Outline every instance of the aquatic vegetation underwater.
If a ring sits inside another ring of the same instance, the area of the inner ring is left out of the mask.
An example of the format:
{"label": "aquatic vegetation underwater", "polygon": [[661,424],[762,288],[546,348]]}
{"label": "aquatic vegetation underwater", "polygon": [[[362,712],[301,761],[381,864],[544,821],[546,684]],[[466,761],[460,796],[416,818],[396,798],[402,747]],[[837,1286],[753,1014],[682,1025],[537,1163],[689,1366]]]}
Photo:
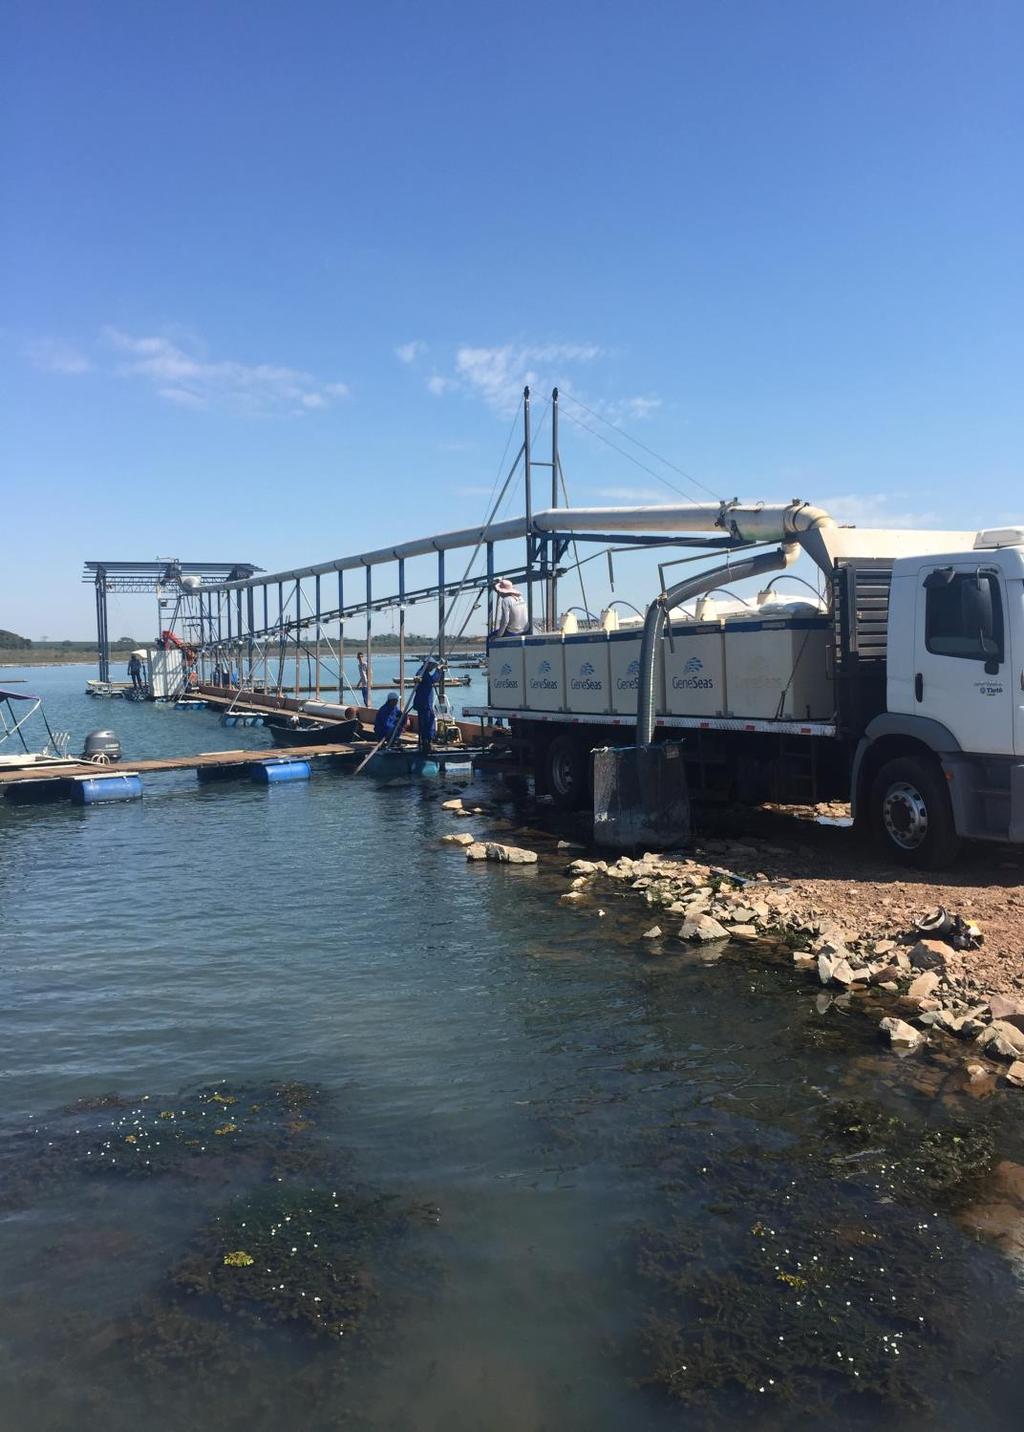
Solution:
{"label": "aquatic vegetation underwater", "polygon": [[[167,1097],[106,1095],[77,1102],[4,1142],[1,1183],[7,1208],[66,1209],[69,1194],[80,1210],[72,1231],[62,1230],[35,1271],[67,1294],[40,1342],[37,1307],[10,1293],[0,1305],[0,1331],[23,1389],[46,1385],[48,1364],[76,1368],[79,1406],[107,1427],[115,1388],[129,1383],[146,1406],[172,1394],[184,1406],[197,1397],[219,1426],[247,1425],[230,1394],[269,1363],[297,1378],[329,1350],[329,1366],[319,1365],[315,1384],[343,1390],[354,1352],[373,1350],[403,1301],[429,1286],[435,1270],[405,1246],[410,1229],[437,1224],[438,1210],[353,1184],[345,1155],[320,1136],[319,1117],[327,1101],[314,1087],[289,1082],[256,1087],[216,1085]],[[127,1313],[121,1297],[108,1317],[78,1311],[75,1290],[136,1262],[145,1274]],[[117,1210],[131,1232],[109,1227],[108,1199],[87,1196],[118,1187]],[[56,1402],[49,1413],[54,1428],[67,1425],[69,1409]],[[149,1198],[148,1189],[162,1190],[157,1206]]]}
{"label": "aquatic vegetation underwater", "polygon": [[255,1178],[315,1168],[324,1153],[315,1143],[300,1137],[316,1127],[314,1117],[323,1097],[315,1087],[294,1082],[247,1088],[208,1086],[171,1096],[105,1094],[76,1101],[57,1114],[5,1139],[0,1148],[0,1207],[16,1208],[47,1194],[64,1181],[81,1176],[128,1180],[174,1176],[184,1178],[234,1178],[242,1171]]}
{"label": "aquatic vegetation underwater", "polygon": [[[759,1426],[791,1426],[803,1419],[857,1420],[905,1410],[933,1414],[956,1379],[997,1369],[1019,1340],[1022,1324],[1009,1265],[965,1235],[950,1216],[976,1198],[991,1174],[997,1144],[993,1127],[956,1120],[920,1127],[870,1100],[825,1100],[814,1133],[773,1148],[732,1142],[693,1167],[668,1153],[664,1223],[640,1233],[636,1268],[649,1289],[651,1306],[641,1343],[644,1384],[714,1417],[757,1416]],[[1005,1302],[1008,1318],[994,1331],[986,1319],[974,1339],[964,1339],[964,1321]]]}

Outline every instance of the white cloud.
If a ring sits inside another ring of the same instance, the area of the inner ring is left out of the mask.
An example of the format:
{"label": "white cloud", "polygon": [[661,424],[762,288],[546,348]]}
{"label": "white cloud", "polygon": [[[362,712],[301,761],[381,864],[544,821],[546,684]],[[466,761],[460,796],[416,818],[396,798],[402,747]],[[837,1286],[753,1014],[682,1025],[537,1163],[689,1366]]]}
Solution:
{"label": "white cloud", "polygon": [[33,366],[42,371],[65,375],[77,375],[90,371],[93,365],[87,357],[71,345],[60,340],[43,338],[32,342],[27,347],[28,356]]}
{"label": "white cloud", "polygon": [[643,420],[662,405],[662,400],[654,396],[649,397],[637,396],[626,400],[626,409],[629,416],[638,420]]}
{"label": "white cloud", "polygon": [[908,529],[942,527],[943,523],[934,511],[914,509],[905,505],[908,494],[861,493],[826,496],[818,504],[841,524],[851,524],[859,527]]}
{"label": "white cloud", "polygon": [[254,414],[282,411],[293,412],[326,407],[330,402],[348,397],[350,389],[343,383],[323,383],[306,371],[268,364],[249,364],[233,360],[211,361],[165,336],[134,336],[109,327],[102,334],[108,344],[125,356],[116,369],[120,375],[149,381],[158,396],[177,405],[197,408],[217,406]]}
{"label": "white cloud", "polygon": [[436,373],[427,378],[426,385],[429,392],[435,396],[442,396],[450,390],[458,386],[456,380]]}
{"label": "white cloud", "polygon": [[197,408],[206,408],[206,401],[200,396],[183,388],[171,387],[157,388],[158,395],[168,401],[179,406]]}
{"label": "white cloud", "polygon": [[450,384],[480,397],[499,413],[507,415],[515,410],[525,386],[548,388],[575,366],[591,363],[605,355],[605,350],[594,344],[564,343],[560,344],[507,344],[495,347],[462,346],[456,351],[454,381]]}
{"label": "white cloud", "polygon": [[408,365],[413,364],[419,356],[427,351],[427,344],[419,340],[413,340],[394,348],[395,355],[401,363]]}

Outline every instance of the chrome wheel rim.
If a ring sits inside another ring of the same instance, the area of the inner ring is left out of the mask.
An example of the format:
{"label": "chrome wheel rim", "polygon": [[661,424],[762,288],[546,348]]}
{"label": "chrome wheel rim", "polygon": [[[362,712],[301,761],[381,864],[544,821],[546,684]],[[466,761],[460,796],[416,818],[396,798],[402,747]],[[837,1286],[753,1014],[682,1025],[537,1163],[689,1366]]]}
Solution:
{"label": "chrome wheel rim", "polygon": [[888,788],[882,806],[882,817],[887,834],[896,845],[905,850],[916,850],[922,845],[928,833],[928,812],[926,803],[920,791],[909,782],[900,782]]}

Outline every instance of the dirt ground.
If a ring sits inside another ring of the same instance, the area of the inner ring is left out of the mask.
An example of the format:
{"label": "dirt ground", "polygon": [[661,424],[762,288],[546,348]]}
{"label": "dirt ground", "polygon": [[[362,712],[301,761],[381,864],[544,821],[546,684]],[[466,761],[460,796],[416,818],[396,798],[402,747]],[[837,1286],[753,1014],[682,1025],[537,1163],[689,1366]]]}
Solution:
{"label": "dirt ground", "polygon": [[943,872],[919,872],[896,867],[879,859],[852,829],[817,823],[819,817],[840,818],[850,813],[844,806],[782,810],[769,808],[701,812],[694,841],[696,857],[701,849],[741,875],[761,872],[789,883],[799,905],[834,920],[856,937],[892,938],[906,931],[924,911],[939,905],[979,926],[984,937],[981,949],[962,955],[964,970],[980,988],[1019,996],[1024,990],[1024,852],[992,844],[966,846],[956,866]]}

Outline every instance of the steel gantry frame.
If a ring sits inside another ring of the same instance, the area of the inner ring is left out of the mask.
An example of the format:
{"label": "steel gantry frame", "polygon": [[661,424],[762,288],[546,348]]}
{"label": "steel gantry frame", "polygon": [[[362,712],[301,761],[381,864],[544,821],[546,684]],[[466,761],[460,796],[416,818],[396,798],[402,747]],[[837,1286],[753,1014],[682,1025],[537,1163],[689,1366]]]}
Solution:
{"label": "steel gantry frame", "polygon": [[186,588],[182,588],[182,577],[198,577],[203,582],[219,583],[250,578],[262,569],[250,563],[224,562],[185,562],[178,559],[160,559],[152,561],[85,561],[81,580],[94,585],[95,591],[99,676],[102,681],[110,681],[110,646],[107,598],[109,594],[152,594],[159,598],[172,593],[176,599]]}
{"label": "steel gantry frame", "polygon": [[[378,612],[398,608],[399,654],[404,657],[406,607],[436,599],[438,631],[435,654],[443,660],[448,646],[448,624],[456,599],[464,593],[477,593],[461,630],[487,590],[487,630],[492,629],[492,590],[497,577],[507,577],[524,587],[532,631],[558,627],[558,583],[568,569],[562,565],[569,547],[579,543],[632,547],[738,548],[799,532],[814,557],[815,530],[828,516],[799,502],[772,507],[723,501],[699,504],[580,509],[559,505],[559,495],[566,497],[559,452],[558,389],[551,393],[551,459],[534,457],[530,389],[523,389],[523,441],[484,524],[271,574],[248,564],[142,563],[86,563],[85,579],[95,581],[102,676],[109,680],[109,641],[106,624],[106,593],[111,590],[156,591],[171,586],[184,638],[196,648],[202,680],[214,657],[252,684],[262,660],[264,684],[271,685],[269,646],[277,641],[276,687],[283,689],[287,644],[294,643],[296,691],[299,686],[301,653],[316,661],[315,691],[321,693],[321,645],[332,649],[331,630],[337,629],[337,680],[339,699],[344,695],[345,622],[357,616],[365,621],[365,653],[372,668],[373,617]],[[523,477],[524,515],[498,521],[497,514],[517,472]],[[406,562],[425,556],[436,560],[436,581],[409,589]],[[537,511],[532,500],[535,468],[550,469],[551,506]],[[498,566],[495,548],[514,540],[525,541],[525,560]],[[473,549],[460,581],[446,571],[446,554],[459,549]],[[398,584],[383,593],[374,584],[374,567],[395,566]],[[345,592],[345,574],[363,572],[359,593]],[[540,584],[542,615],[535,610],[535,585]],[[484,555],[484,572],[473,571],[481,550]],[[313,580],[312,602],[301,584]],[[302,638],[312,632],[312,652]]]}

